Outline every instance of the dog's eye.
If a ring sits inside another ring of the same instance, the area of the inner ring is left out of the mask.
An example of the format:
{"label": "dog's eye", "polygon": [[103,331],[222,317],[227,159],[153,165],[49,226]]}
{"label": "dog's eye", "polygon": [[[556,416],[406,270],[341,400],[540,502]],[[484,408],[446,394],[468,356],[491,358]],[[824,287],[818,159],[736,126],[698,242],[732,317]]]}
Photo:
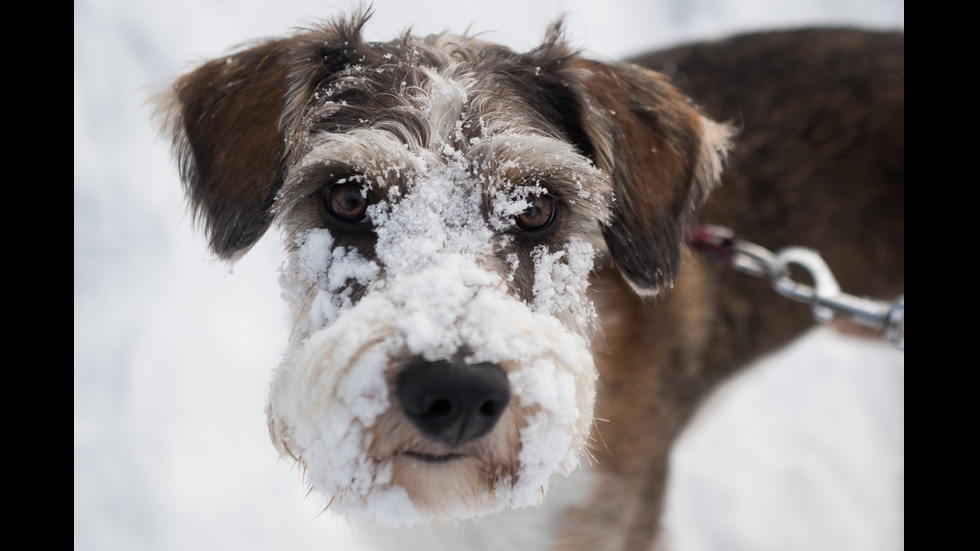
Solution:
{"label": "dog's eye", "polygon": [[529,206],[520,214],[516,216],[515,221],[518,227],[523,230],[529,232],[535,232],[540,231],[548,227],[554,219],[557,209],[556,200],[550,195],[538,195],[528,199]]}
{"label": "dog's eye", "polygon": [[369,203],[362,190],[362,186],[355,182],[345,182],[332,185],[325,189],[322,202],[325,209],[331,216],[343,222],[352,224],[364,221]]}

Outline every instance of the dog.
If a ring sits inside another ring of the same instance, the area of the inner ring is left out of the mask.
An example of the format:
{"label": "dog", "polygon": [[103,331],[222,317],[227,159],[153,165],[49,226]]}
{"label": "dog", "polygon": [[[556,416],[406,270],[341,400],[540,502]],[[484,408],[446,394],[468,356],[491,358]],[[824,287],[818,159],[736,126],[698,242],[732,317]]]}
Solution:
{"label": "dog", "polygon": [[657,544],[671,447],[706,397],[739,370],[796,338],[815,324],[809,307],[776,295],[764,279],[748,277],[702,255],[689,242],[698,221],[730,227],[746,238],[774,249],[796,244],[820,251],[844,288],[867,296],[894,297],[904,294],[904,34],[848,29],[813,29],[755,33],[667,50],[625,62],[590,60],[566,44],[557,22],[538,48],[522,53],[467,35],[400,36],[389,42],[367,43],[360,34],[371,13],[363,10],[289,36],[253,43],[190,70],[156,98],[161,127],[171,143],[189,205],[215,256],[233,263],[273,225],[280,228],[287,259],[279,269],[284,298],[292,309],[293,329],[281,362],[273,373],[267,410],[271,440],[283,455],[297,461],[310,488],[326,496],[332,511],[395,530],[465,531],[465,549],[484,537],[499,549],[520,522],[537,524],[513,549],[651,549]]}

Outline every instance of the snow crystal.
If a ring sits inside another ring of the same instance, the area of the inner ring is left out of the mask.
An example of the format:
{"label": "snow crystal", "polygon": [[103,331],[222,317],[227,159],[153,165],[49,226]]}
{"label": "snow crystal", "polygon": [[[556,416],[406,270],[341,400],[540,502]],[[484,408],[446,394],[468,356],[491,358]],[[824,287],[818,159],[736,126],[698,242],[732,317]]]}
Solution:
{"label": "snow crystal", "polygon": [[297,251],[290,261],[290,266],[281,270],[280,282],[285,300],[296,308],[302,308],[305,295],[311,288],[318,290],[309,309],[307,322],[302,329],[309,331],[333,323],[336,319],[338,312],[351,304],[349,280],[365,285],[375,280],[381,270],[377,264],[362,257],[356,250],[340,247],[333,248],[333,238],[326,229],[314,229],[297,236]]}
{"label": "snow crystal", "polygon": [[535,298],[534,306],[536,310],[554,315],[564,314],[570,317],[580,332],[586,331],[590,324],[597,316],[593,305],[587,298],[588,276],[593,268],[595,250],[586,240],[572,237],[569,241],[565,249],[550,254],[544,246],[536,247],[531,254],[535,264],[533,293]]}

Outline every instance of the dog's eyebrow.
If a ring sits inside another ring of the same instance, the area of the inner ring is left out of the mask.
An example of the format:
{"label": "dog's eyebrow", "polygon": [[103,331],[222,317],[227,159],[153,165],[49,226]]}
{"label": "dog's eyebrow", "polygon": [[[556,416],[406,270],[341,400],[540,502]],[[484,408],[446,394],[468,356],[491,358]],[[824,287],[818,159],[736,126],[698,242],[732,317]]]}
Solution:
{"label": "dog's eyebrow", "polygon": [[360,128],[341,134],[322,132],[310,140],[309,151],[297,162],[283,186],[282,196],[302,195],[323,186],[332,174],[356,174],[367,175],[384,188],[384,178],[389,177],[394,180],[403,176],[423,172],[426,166],[435,161],[435,154],[420,147],[412,148],[400,141],[399,137],[386,130]]}
{"label": "dog's eyebrow", "polygon": [[477,169],[492,180],[490,186],[510,187],[538,183],[545,183],[556,192],[568,192],[574,195],[576,189],[588,186],[603,176],[592,164],[590,160],[580,154],[569,143],[539,134],[502,134],[488,137],[473,145],[467,154]]}

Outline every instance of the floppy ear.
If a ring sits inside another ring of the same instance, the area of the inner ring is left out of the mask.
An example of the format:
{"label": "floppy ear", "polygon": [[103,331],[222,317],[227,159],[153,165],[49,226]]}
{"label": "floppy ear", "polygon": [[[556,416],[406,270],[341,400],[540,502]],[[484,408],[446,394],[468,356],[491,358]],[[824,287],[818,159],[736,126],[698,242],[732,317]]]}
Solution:
{"label": "floppy ear", "polygon": [[612,177],[614,198],[611,219],[603,228],[603,234],[611,256],[625,278],[639,294],[654,294],[671,285],[679,267],[682,246],[696,210],[719,181],[721,168],[729,147],[727,127],[701,116],[664,75],[628,63],[610,64],[581,59],[576,63],[584,99],[582,127],[588,138],[596,165]]}
{"label": "floppy ear", "polygon": [[196,221],[202,223],[212,251],[222,259],[232,259],[247,251],[270,226],[274,198],[283,181],[284,142],[279,127],[289,70],[287,40],[266,42],[222,58],[211,61],[177,79],[170,89],[156,98],[165,129],[172,141],[184,188]]}

